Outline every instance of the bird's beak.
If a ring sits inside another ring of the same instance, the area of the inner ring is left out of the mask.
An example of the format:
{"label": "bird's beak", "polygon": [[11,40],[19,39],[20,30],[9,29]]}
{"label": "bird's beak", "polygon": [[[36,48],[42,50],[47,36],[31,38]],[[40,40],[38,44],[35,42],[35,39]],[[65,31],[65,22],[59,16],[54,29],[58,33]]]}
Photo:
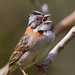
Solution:
{"label": "bird's beak", "polygon": [[49,16],[50,18],[51,14],[46,14],[48,15],[44,15],[44,17],[48,18]]}
{"label": "bird's beak", "polygon": [[43,19],[44,23],[48,18],[48,16],[49,18],[51,14],[46,14],[48,15],[44,15]]}
{"label": "bird's beak", "polygon": [[42,22],[45,24],[49,24],[53,21],[44,21],[46,22]]}

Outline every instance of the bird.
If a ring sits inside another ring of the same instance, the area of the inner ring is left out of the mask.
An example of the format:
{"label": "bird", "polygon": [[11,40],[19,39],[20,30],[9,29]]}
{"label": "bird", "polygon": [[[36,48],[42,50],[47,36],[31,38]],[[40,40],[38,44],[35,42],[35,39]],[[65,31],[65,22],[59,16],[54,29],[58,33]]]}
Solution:
{"label": "bird", "polygon": [[23,75],[27,75],[26,74],[24,70],[31,66],[35,64],[43,58],[43,56],[44,56],[48,53],[49,49],[50,46],[55,37],[55,34],[52,30],[50,26],[51,21],[48,20],[48,16],[49,18],[50,14],[44,14],[38,11],[32,11],[30,14],[28,25],[25,32],[16,46],[13,51],[11,55],[7,64],[1,69],[0,70],[0,75],[7,75],[8,71],[12,72],[18,68],[22,71]]}

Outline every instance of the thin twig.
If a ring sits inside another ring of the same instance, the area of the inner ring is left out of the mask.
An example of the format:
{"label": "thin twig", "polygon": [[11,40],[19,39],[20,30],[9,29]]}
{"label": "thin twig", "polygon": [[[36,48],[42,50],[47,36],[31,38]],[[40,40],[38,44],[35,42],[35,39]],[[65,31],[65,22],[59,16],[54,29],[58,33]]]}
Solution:
{"label": "thin twig", "polygon": [[62,32],[66,30],[64,29],[70,28],[68,27],[72,24],[71,23],[75,22],[75,11],[68,16],[59,22],[53,29],[53,30],[55,33],[57,35]]}
{"label": "thin twig", "polygon": [[[48,66],[51,65],[51,64],[59,53],[63,50],[63,49],[75,36],[75,26],[73,27],[72,28],[64,38],[51,50],[48,55],[44,63],[43,64],[44,68],[45,66],[47,70],[48,68]],[[46,73],[42,71],[40,71],[39,70],[38,75],[44,75]]]}

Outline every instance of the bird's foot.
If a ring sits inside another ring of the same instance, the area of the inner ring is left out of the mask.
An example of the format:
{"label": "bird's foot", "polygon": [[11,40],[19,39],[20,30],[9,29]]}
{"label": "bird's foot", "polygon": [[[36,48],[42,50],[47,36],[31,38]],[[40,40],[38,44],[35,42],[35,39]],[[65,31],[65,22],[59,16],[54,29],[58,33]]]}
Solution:
{"label": "bird's foot", "polygon": [[22,67],[20,67],[20,69],[23,74],[23,75],[27,75]]}

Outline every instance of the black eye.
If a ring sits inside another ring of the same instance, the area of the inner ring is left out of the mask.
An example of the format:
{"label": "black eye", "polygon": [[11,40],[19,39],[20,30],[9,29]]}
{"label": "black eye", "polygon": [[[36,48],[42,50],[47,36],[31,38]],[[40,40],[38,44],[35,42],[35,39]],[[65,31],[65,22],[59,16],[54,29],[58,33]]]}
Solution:
{"label": "black eye", "polygon": [[39,18],[35,19],[38,20],[39,20]]}
{"label": "black eye", "polygon": [[39,30],[38,32],[41,34],[43,34],[44,30]]}

